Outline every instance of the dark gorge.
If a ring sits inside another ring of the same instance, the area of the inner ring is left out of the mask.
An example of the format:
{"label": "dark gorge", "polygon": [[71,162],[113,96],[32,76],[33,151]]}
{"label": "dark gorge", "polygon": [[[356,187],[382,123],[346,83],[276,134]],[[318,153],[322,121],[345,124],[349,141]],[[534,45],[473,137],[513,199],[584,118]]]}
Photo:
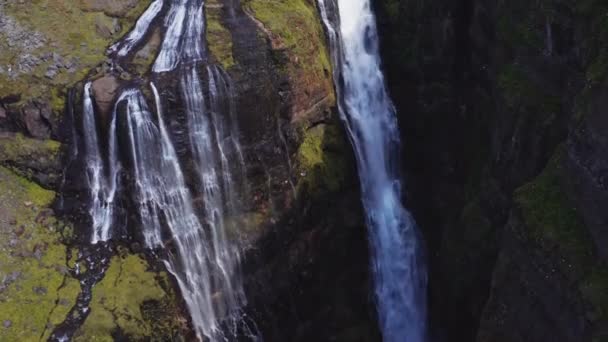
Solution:
{"label": "dark gorge", "polygon": [[606,73],[608,69],[608,4],[601,0],[492,2],[487,0],[427,1],[375,0],[44,0],[30,2],[0,1],[0,280],[0,341],[321,341],[368,342],[519,341],[600,342],[608,339],[608,215],[608,126]]}

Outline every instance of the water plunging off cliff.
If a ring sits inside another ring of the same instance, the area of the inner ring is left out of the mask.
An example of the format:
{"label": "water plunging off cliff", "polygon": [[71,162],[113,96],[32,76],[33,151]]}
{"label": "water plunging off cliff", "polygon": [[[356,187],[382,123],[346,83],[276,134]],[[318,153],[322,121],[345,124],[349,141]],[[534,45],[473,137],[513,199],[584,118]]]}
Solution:
{"label": "water plunging off cliff", "polygon": [[84,86],[83,113],[84,146],[86,151],[86,174],[90,192],[91,202],[89,211],[92,227],[92,234],[91,241],[94,244],[100,241],[107,241],[111,236],[111,228],[114,211],[114,203],[116,192],[118,172],[119,167],[117,163],[116,154],[116,143],[114,134],[115,130],[115,116],[113,116],[111,124],[111,135],[109,138],[109,156],[107,164],[104,165],[100,150],[95,112],[91,95],[91,83],[89,82]]}
{"label": "water plunging off cliff", "polygon": [[318,4],[330,40],[340,112],[355,152],[371,248],[377,311],[384,342],[421,342],[425,340],[426,330],[426,273],[416,226],[413,217],[401,204],[401,184],[398,171],[399,131],[394,108],[385,86],[380,64],[376,23],[368,0],[319,0]]}
{"label": "water plunging off cliff", "polygon": [[[115,197],[124,198],[136,212],[138,235],[147,249],[166,255],[164,263],[176,280],[188,309],[196,334],[200,340],[219,341],[234,339],[237,333],[247,336],[254,341],[258,339],[240,309],[246,303],[239,270],[240,257],[237,243],[228,237],[226,218],[237,221],[243,199],[246,195],[244,159],[239,142],[235,116],[235,90],[229,75],[220,66],[208,64],[204,39],[204,2],[200,0],[156,0],[150,5],[127,35],[108,50],[115,64],[119,64],[140,48],[152,26],[158,23],[163,31],[163,40],[146,82],[130,82],[115,98],[110,125],[105,129],[98,129],[96,113],[90,82],[85,85],[83,99],[83,119],[86,164],[90,201],[88,210],[92,227],[91,244],[111,240],[117,221]],[[181,158],[177,152],[177,141],[166,123],[167,118],[183,115],[186,121],[172,120],[181,127],[174,129],[187,138],[179,142],[187,157]],[[167,105],[167,93],[180,98],[183,107],[179,113]],[[159,86],[162,80],[171,79],[177,81],[168,88]],[[108,143],[100,139],[100,131],[107,131]],[[124,186],[118,187],[118,179],[126,179]]]}

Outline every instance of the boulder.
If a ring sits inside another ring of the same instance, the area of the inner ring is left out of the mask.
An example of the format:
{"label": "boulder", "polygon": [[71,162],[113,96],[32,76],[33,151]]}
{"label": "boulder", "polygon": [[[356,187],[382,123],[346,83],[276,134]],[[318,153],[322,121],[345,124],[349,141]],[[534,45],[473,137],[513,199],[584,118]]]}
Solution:
{"label": "boulder", "polygon": [[92,84],[93,95],[100,111],[100,113],[103,117],[107,117],[110,112],[112,108],[114,98],[117,90],[119,86],[118,80],[113,76],[105,76],[96,80]]}
{"label": "boulder", "polygon": [[49,118],[45,117],[51,115],[45,110],[40,108],[34,104],[28,104],[23,108],[22,113],[23,114],[22,118],[28,133],[35,138],[45,139],[50,138],[51,130],[46,120]]}

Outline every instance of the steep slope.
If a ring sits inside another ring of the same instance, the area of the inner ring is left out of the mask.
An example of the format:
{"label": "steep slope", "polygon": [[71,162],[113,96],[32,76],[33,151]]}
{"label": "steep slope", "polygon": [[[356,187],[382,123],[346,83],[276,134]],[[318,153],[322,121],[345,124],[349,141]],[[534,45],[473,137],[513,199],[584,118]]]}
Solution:
{"label": "steep slope", "polygon": [[383,45],[389,85],[399,108],[406,147],[404,158],[413,190],[410,197],[429,242],[432,258],[432,308],[436,331],[444,331],[449,340],[508,341],[544,341],[548,336],[557,341],[583,341],[600,340],[606,336],[605,297],[605,226],[606,188],[603,179],[606,172],[604,101],[606,72],[606,5],[600,1],[567,2],[557,1],[495,3],[478,0],[451,2],[402,2],[385,0],[376,2],[383,28]]}

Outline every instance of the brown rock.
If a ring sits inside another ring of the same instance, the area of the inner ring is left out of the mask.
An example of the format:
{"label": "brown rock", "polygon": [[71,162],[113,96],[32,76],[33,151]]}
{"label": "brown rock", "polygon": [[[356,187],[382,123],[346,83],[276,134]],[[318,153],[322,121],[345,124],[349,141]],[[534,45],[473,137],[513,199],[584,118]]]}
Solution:
{"label": "brown rock", "polygon": [[32,104],[27,104],[23,109],[23,121],[29,134],[34,137],[44,139],[49,139],[51,131],[50,128],[44,120],[43,114],[41,110],[36,106]]}
{"label": "brown rock", "polygon": [[100,113],[104,118],[108,116],[112,108],[114,98],[119,85],[118,80],[113,76],[105,76],[98,79],[92,83],[93,95],[100,111]]}
{"label": "brown rock", "polygon": [[5,119],[7,116],[6,110],[2,107],[0,105],[0,119]]}

